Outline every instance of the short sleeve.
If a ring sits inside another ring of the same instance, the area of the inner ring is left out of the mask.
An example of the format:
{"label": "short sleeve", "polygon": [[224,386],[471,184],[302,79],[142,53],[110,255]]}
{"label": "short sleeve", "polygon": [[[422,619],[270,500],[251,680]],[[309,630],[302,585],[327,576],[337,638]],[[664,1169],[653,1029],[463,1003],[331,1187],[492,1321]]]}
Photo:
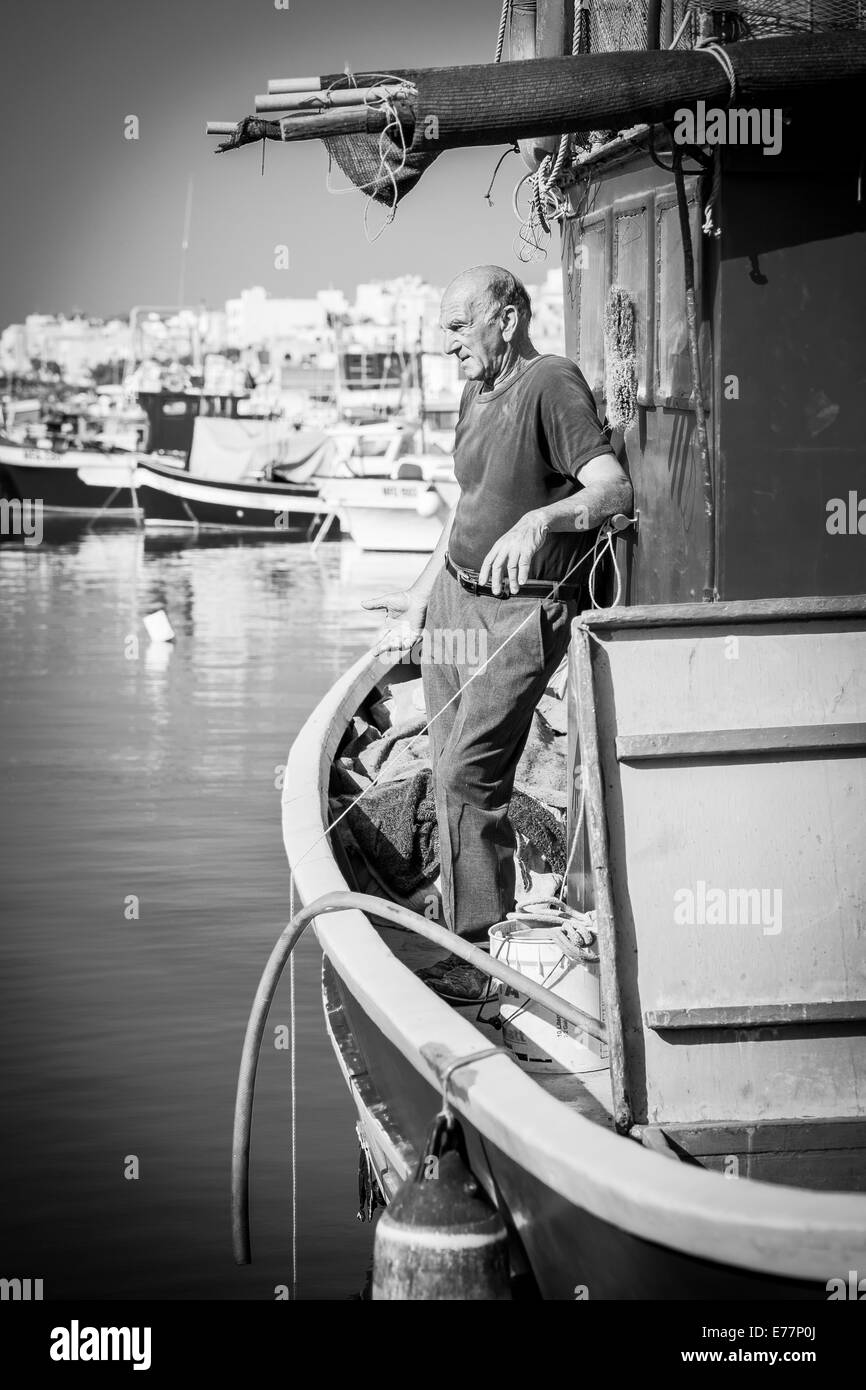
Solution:
{"label": "short sleeve", "polygon": [[588,384],[576,365],[561,358],[547,369],[540,384],[540,417],[550,465],[563,475],[576,481],[579,470],[595,456],[615,453],[599,419],[594,396]]}

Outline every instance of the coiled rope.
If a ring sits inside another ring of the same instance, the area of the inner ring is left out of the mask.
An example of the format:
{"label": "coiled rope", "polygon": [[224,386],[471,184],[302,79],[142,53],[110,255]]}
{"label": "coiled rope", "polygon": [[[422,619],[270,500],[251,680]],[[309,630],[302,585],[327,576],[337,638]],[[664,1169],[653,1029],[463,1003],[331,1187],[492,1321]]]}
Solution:
{"label": "coiled rope", "polygon": [[[555,155],[546,154],[535,172],[524,175],[515,187],[513,198],[514,211],[520,223],[515,243],[515,253],[520,261],[525,263],[546,255],[544,240],[551,234],[551,224],[564,218],[569,210],[569,203],[559,189],[559,179],[571,149],[571,134],[562,134]],[[581,8],[579,0],[574,7],[571,54],[577,56],[580,50],[581,26],[580,20]],[[519,207],[520,192],[525,183],[529,183],[529,204],[527,213],[522,214]]]}

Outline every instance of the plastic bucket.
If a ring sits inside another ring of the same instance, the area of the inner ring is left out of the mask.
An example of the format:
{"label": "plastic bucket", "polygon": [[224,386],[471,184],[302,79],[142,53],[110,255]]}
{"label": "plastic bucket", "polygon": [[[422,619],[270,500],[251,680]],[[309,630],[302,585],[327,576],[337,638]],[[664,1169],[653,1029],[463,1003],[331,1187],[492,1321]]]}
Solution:
{"label": "plastic bucket", "polygon": [[[509,986],[499,983],[499,1016],[504,1044],[525,1070],[564,1073],[575,1073],[591,1069],[588,1051],[601,1061],[607,1058],[607,1045]],[[491,955],[538,984],[554,992],[600,1022],[603,1016],[598,962],[571,961],[554,937],[550,926],[529,924],[518,921],[503,921],[489,929]]]}

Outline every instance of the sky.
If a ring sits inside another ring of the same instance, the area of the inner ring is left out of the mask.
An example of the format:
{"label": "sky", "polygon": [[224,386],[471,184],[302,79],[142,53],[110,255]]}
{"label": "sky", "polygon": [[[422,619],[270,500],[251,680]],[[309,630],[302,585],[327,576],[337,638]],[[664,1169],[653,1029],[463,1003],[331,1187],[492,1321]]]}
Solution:
{"label": "sky", "polygon": [[[259,144],[218,157],[204,131],[206,119],[234,120],[253,112],[254,96],[274,77],[337,71],[492,61],[501,0],[289,0],[289,10],[277,9],[273,0],[41,0],[8,8],[0,54],[0,110],[4,132],[0,187],[0,327],[33,312],[125,316],[134,304],[169,306],[178,303],[187,189],[193,183],[189,245],[185,267],[185,301],[217,307],[245,287],[260,284],[276,297],[304,297],[331,286],[351,292],[357,282],[413,273],[441,286],[465,266],[492,261],[522,272],[513,247],[517,226],[511,206],[512,189],[525,169],[517,155],[509,156],[498,176],[491,209],[483,197],[502,147],[444,152],[400,206],[395,221],[371,246],[364,237],[362,194],[331,195],[326,189],[327,155],[320,141],[267,146],[264,178]],[[537,282],[559,259],[555,243],[547,261],[525,268],[524,279]],[[289,269],[274,268],[274,247],[289,247]],[[125,119],[138,116],[139,140],[124,139]]]}

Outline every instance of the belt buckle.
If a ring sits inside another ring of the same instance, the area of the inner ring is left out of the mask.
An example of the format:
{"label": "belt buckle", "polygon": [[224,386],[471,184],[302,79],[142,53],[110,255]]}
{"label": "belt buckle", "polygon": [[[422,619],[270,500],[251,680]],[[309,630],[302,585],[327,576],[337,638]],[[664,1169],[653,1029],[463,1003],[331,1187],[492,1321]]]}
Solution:
{"label": "belt buckle", "polygon": [[477,575],[475,579],[470,578],[468,573],[456,566],[458,580],[463,588],[472,595],[477,597],[479,592]]}

